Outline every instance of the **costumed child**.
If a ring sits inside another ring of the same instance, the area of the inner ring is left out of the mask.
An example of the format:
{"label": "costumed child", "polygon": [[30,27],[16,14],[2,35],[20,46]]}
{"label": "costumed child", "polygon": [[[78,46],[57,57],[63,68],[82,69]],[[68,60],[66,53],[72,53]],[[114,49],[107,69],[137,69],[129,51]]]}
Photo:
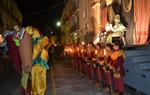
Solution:
{"label": "costumed child", "polygon": [[69,50],[69,64],[73,65],[73,61],[74,53],[74,46],[75,45],[71,44]]}
{"label": "costumed child", "polygon": [[[47,61],[48,59],[48,53],[45,48],[45,47],[48,43],[48,39],[49,38],[45,37],[41,39],[41,37],[39,31],[37,29],[30,26],[27,26],[25,30],[27,33],[28,34],[32,37],[31,42],[33,44],[29,45],[27,45],[33,47],[33,53],[32,51],[28,52],[26,52],[28,55],[28,53],[32,53],[32,56],[30,57],[32,62],[32,66],[33,66],[31,71],[32,83],[32,92],[29,93],[35,95],[44,95],[46,88],[46,69],[48,69]],[[27,87],[26,86],[28,82],[29,76],[30,74],[23,73],[22,82],[23,87]],[[25,53],[25,51],[22,55],[25,55],[27,54],[23,54]],[[40,74],[39,72],[40,70]],[[20,51],[21,53],[21,50]]]}
{"label": "costumed child", "polygon": [[48,37],[42,37],[44,38],[40,39],[36,45],[34,45],[33,54],[33,58],[32,56],[33,61],[32,63],[33,65],[31,74],[32,78],[32,94],[35,95],[44,95],[46,90],[46,70],[49,69],[47,62],[48,60],[48,51],[46,50],[46,46],[47,46],[49,41]]}
{"label": "costumed child", "polygon": [[74,59],[75,70],[79,71],[77,70],[79,69],[78,62],[78,57],[79,53],[78,55],[79,51],[79,47],[80,46],[76,45],[75,50],[75,61]]}
{"label": "costumed child", "polygon": [[96,72],[98,83],[98,85],[96,82],[96,86],[99,87],[99,85],[102,89],[102,82],[104,78],[104,72],[103,68],[104,64],[104,57],[103,50],[100,44],[96,44],[95,48],[96,47],[95,53],[96,63],[97,63]]}
{"label": "costumed child", "polygon": [[69,51],[69,45],[65,45],[63,55],[64,53],[64,57],[65,63],[68,63],[68,59],[69,53],[68,55]]}
{"label": "costumed child", "polygon": [[82,44],[79,44],[79,60],[78,58],[80,67],[80,72],[81,76],[83,76],[84,70],[84,44],[80,43]]}
{"label": "costumed child", "polygon": [[81,51],[82,45],[80,44],[78,44],[77,51],[77,60],[76,58],[77,64],[77,69],[80,73],[81,69]]}
{"label": "costumed child", "polygon": [[104,72],[105,80],[104,84],[105,86],[104,92],[107,92],[112,93],[112,87],[113,73],[109,66],[110,62],[110,58],[113,52],[112,49],[112,45],[108,43],[105,45],[104,51],[103,49],[104,59],[104,63],[103,68]]}
{"label": "costumed child", "polygon": [[85,44],[83,47],[82,53],[83,65],[83,72],[86,77],[86,64],[87,66],[86,61],[86,59],[87,49]]}
{"label": "costumed child", "polygon": [[30,95],[31,93],[32,88],[31,85],[32,85],[31,82],[31,78],[32,64],[33,48],[36,43],[37,45],[38,40],[40,37],[40,35],[38,31],[34,31],[38,29],[36,29],[31,26],[27,26],[25,29],[25,33],[23,38],[24,39],[20,40],[20,43],[19,50],[22,61],[22,75],[21,82],[22,86],[24,89],[24,93],[25,95],[29,94]]}
{"label": "costumed child", "polygon": [[28,30],[29,29],[30,30],[32,28],[30,27],[31,28],[28,27],[28,29],[27,28],[27,27],[25,28],[21,28],[21,29],[17,26],[15,26],[15,30],[18,32],[13,34],[14,36],[14,38],[13,39],[16,45],[17,47],[18,45],[20,57],[21,59],[22,75],[21,79],[22,93],[24,95],[28,95],[28,94],[30,95],[31,91],[31,83],[30,83],[31,81],[29,79],[32,67],[32,39],[30,33],[31,32],[32,34],[32,31],[29,31]]}
{"label": "costumed child", "polygon": [[114,80],[115,91],[117,94],[118,95],[123,95],[124,91],[124,85],[123,78],[125,75],[124,62],[125,64],[125,53],[122,49],[121,51],[122,47],[122,46],[119,42],[115,42],[113,46],[114,51],[112,55],[111,56],[111,60],[113,61],[110,62],[110,66],[113,70],[113,74]]}
{"label": "costumed child", "polygon": [[87,50],[88,48],[87,53],[87,67],[89,78],[94,79],[93,67],[92,60],[92,59],[94,55],[94,49],[95,51],[94,45],[91,41],[88,45],[88,46]]}
{"label": "costumed child", "polygon": [[94,46],[93,50],[94,48],[93,52],[94,51],[92,55],[92,64],[93,74],[93,78],[96,82],[97,79],[96,68],[97,68],[96,57],[96,55],[97,51],[95,45]]}
{"label": "costumed child", "polygon": [[76,53],[75,55],[76,51],[76,46],[74,44],[72,47],[72,54],[71,61],[73,69],[75,70],[75,59]]}

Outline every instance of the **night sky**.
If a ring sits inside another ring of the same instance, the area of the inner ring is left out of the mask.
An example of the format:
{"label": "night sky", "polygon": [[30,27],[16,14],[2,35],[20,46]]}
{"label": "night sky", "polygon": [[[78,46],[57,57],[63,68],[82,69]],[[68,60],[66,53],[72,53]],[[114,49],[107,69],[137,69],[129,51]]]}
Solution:
{"label": "night sky", "polygon": [[[23,26],[26,26],[31,25],[36,27],[39,28],[43,29],[48,28],[56,28],[55,23],[59,20],[61,19],[61,15],[64,7],[64,0],[14,0],[17,4],[17,5],[22,13],[23,15]],[[43,11],[44,9],[44,12],[39,12],[42,11]]]}

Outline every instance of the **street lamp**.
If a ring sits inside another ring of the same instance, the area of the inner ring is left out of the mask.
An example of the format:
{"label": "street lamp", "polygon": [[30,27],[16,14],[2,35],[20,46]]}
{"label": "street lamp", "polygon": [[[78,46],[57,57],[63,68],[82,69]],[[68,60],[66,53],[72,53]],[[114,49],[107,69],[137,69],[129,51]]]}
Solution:
{"label": "street lamp", "polygon": [[61,26],[61,22],[59,20],[56,24],[57,27],[60,27]]}

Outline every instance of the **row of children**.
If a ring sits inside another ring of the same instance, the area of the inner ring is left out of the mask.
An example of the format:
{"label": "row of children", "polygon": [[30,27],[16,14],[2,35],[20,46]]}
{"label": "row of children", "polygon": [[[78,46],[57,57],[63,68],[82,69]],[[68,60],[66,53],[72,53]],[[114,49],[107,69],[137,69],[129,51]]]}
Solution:
{"label": "row of children", "polygon": [[72,60],[71,62],[74,69],[79,71],[81,75],[89,76],[87,77],[94,80],[96,80],[98,83],[100,88],[103,89],[104,87],[104,91],[109,93],[111,94],[115,93],[118,95],[123,95],[124,91],[124,85],[123,78],[125,75],[124,65],[125,61],[125,53],[122,49],[122,44],[118,43],[120,42],[116,42],[112,44],[107,44],[103,46],[102,46],[99,44],[94,45],[93,43],[90,43],[86,45],[82,44],[76,45],[66,45],[65,49],[64,47],[64,52],[67,58],[68,57]]}

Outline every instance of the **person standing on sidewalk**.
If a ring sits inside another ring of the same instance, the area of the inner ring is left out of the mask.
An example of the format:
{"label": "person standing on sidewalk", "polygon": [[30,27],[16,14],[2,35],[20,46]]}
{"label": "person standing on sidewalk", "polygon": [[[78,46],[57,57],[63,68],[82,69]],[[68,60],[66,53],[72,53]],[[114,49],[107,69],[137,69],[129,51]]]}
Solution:
{"label": "person standing on sidewalk", "polygon": [[49,49],[48,50],[49,57],[48,64],[53,65],[53,61],[54,53],[54,45],[50,45]]}

